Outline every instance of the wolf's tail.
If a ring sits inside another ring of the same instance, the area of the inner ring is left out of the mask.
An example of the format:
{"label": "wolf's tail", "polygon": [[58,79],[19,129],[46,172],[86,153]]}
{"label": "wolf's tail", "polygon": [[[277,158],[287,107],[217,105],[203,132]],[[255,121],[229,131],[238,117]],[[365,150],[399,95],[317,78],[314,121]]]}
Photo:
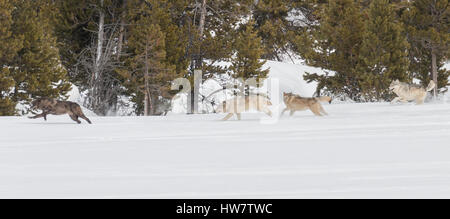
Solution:
{"label": "wolf's tail", "polygon": [[328,96],[324,96],[315,98],[317,101],[323,102],[327,102],[331,104],[332,100],[332,98]]}
{"label": "wolf's tail", "polygon": [[436,85],[434,81],[430,81],[430,82],[426,90],[428,91],[426,92],[429,92],[433,90],[434,88],[435,90]]}

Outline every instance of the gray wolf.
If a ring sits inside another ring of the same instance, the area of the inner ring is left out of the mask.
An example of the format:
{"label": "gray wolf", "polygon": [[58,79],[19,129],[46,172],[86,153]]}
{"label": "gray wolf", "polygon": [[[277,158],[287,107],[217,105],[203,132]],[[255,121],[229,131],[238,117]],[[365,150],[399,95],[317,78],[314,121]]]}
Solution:
{"label": "gray wolf", "polygon": [[389,89],[392,91],[398,96],[391,103],[401,102],[405,103],[411,101],[415,101],[417,105],[419,105],[423,104],[426,98],[428,92],[432,91],[435,87],[436,85],[432,80],[429,84],[427,88],[421,87],[423,86],[413,84],[409,84],[396,80],[391,83]]}
{"label": "gray wolf", "polygon": [[[86,117],[82,111],[81,106],[76,103],[68,101],[59,101],[54,99],[48,98],[41,98],[34,100],[31,104],[31,112],[37,116],[29,117],[31,119],[45,118],[43,119],[47,120],[47,115],[58,115],[69,114],[70,118],[79,124],[82,122],[78,119],[80,118],[85,119],[89,124],[93,123]],[[41,114],[37,114],[32,111],[41,110],[42,112]]]}
{"label": "gray wolf", "polygon": [[331,104],[332,100],[332,98],[327,96],[314,98],[306,98],[290,93],[283,93],[283,99],[286,106],[286,110],[285,108],[281,115],[282,116],[283,116],[285,112],[290,111],[290,116],[293,116],[297,110],[298,111],[310,110],[317,116],[321,116],[328,115],[323,108],[320,102],[327,102]]}
{"label": "gray wolf", "polygon": [[241,113],[246,112],[252,110],[256,110],[264,113],[271,117],[273,112],[268,108],[273,105],[269,99],[260,95],[251,95],[247,96],[239,96],[225,101],[219,105],[216,111],[218,113],[228,113],[226,117],[222,120],[227,122],[235,113],[239,121],[241,119]]}

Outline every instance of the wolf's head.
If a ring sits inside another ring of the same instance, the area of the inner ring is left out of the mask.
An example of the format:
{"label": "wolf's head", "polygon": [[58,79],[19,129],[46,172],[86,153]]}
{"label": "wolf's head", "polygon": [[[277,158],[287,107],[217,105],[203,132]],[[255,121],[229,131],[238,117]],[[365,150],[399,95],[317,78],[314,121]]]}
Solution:
{"label": "wolf's head", "polygon": [[331,97],[327,96],[323,96],[318,98],[319,100],[319,101],[323,102],[327,102],[327,103],[331,104],[333,100]]}
{"label": "wolf's head", "polygon": [[400,88],[401,84],[402,83],[398,80],[394,80],[396,81],[393,81],[390,85],[389,89],[392,91],[397,90]]}
{"label": "wolf's head", "polygon": [[284,102],[288,102],[290,98],[294,96],[294,94],[292,93],[285,93],[284,91],[283,96],[283,98]]}

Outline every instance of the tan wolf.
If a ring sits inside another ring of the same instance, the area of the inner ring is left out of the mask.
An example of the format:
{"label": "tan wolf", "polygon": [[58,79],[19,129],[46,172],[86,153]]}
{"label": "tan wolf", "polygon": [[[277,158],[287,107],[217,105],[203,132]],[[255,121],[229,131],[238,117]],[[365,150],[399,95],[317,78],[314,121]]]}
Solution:
{"label": "tan wolf", "polygon": [[81,106],[76,103],[68,101],[60,101],[49,98],[40,98],[35,100],[31,102],[32,108],[31,106],[32,113],[35,114],[32,110],[42,110],[42,113],[32,117],[28,117],[31,119],[43,118],[47,121],[47,115],[59,115],[68,114],[72,120],[73,120],[79,124],[82,122],[77,118],[81,118],[85,120],[90,124],[92,124],[90,120],[86,117],[82,111]]}
{"label": "tan wolf", "polygon": [[415,101],[417,105],[419,105],[423,104],[426,98],[428,92],[432,91],[435,87],[436,85],[432,80],[429,84],[427,88],[425,88],[421,86],[413,84],[409,84],[398,81],[400,80],[396,80],[391,83],[389,89],[392,91],[398,96],[391,103],[401,102],[405,103],[411,101]]}
{"label": "tan wolf", "polygon": [[250,110],[256,110],[264,113],[271,117],[273,112],[268,108],[273,105],[269,99],[260,95],[251,95],[247,96],[239,96],[225,101],[219,105],[216,111],[218,113],[228,113],[226,117],[222,120],[227,122],[235,113],[239,121],[241,119],[241,113],[246,112]]}
{"label": "tan wolf", "polygon": [[298,111],[310,110],[317,116],[321,116],[328,115],[323,108],[320,102],[327,102],[331,104],[332,100],[332,98],[327,96],[314,98],[306,98],[290,93],[283,93],[283,99],[286,106],[286,110],[285,108],[281,115],[282,116],[283,116],[285,112],[290,111],[290,116],[293,116],[297,110]]}

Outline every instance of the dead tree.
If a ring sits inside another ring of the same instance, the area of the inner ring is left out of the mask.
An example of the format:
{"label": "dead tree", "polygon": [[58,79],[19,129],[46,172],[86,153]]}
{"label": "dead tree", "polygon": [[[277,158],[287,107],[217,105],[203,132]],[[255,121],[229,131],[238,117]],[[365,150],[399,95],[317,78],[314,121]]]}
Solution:
{"label": "dead tree", "polygon": [[84,106],[99,115],[106,115],[117,110],[117,99],[121,91],[120,82],[114,70],[121,65],[120,61],[116,59],[117,53],[116,49],[118,32],[117,30],[118,24],[107,25],[103,24],[103,28],[99,29],[102,33],[97,33],[97,36],[104,38],[102,39],[93,39],[90,46],[84,49],[79,58],[78,67],[84,70],[79,72],[85,72],[91,75],[89,82],[89,87]]}

